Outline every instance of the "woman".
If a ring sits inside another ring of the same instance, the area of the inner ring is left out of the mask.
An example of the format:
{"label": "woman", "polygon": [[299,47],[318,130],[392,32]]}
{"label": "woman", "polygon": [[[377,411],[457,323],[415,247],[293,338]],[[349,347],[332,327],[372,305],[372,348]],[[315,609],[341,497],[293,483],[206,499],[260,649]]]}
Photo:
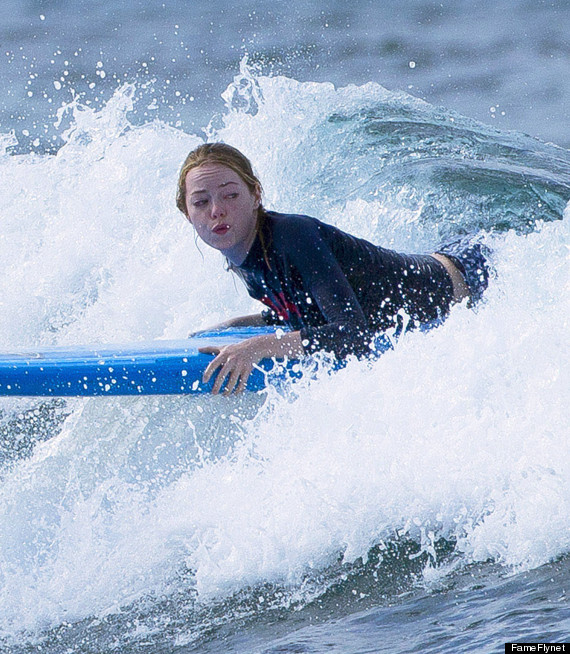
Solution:
{"label": "woman", "polygon": [[286,326],[291,331],[255,336],[240,343],[222,347],[208,347],[200,350],[216,355],[203,374],[205,383],[218,371],[212,392],[218,394],[226,381],[224,393],[243,391],[254,365],[264,358],[301,357],[319,350],[330,351],[340,358],[350,354],[363,355],[368,354],[375,335],[390,328],[401,327],[405,318],[408,326],[422,326],[444,318],[453,303],[468,297],[473,301],[478,300],[488,282],[487,267],[479,245],[463,248],[457,243],[431,255],[404,255],[374,245],[307,216],[281,214],[264,210],[262,203],[262,188],[248,159],[236,149],[223,143],[201,145],[190,153],[182,167],[178,183],[177,206],[190,222],[202,240],[225,255],[232,270],[243,280],[250,295],[264,303],[267,309],[260,314],[232,319],[219,327],[227,327],[273,324]]}

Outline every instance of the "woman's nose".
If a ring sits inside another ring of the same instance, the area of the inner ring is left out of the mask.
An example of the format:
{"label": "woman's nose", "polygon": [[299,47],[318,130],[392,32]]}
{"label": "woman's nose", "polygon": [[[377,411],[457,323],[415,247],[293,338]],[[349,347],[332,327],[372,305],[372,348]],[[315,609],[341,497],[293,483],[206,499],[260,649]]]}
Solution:
{"label": "woman's nose", "polygon": [[212,207],[211,214],[214,219],[225,215],[225,210],[222,203],[220,203],[215,201],[212,203]]}

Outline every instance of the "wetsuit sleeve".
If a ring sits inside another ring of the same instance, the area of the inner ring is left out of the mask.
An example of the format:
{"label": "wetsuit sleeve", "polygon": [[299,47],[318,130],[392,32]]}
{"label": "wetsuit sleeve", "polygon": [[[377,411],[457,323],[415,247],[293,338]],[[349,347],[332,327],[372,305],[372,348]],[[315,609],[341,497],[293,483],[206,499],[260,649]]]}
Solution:
{"label": "wetsuit sleeve", "polygon": [[265,324],[269,326],[281,325],[284,323],[275,312],[270,309],[266,309],[261,312],[261,316]]}
{"label": "wetsuit sleeve", "polygon": [[301,336],[304,348],[307,353],[323,350],[333,352],[337,357],[342,358],[349,354],[365,354],[370,352],[368,345],[372,336],[366,317],[355,293],[345,275],[329,244],[321,235],[316,225],[307,225],[296,240],[297,245],[293,253],[295,267],[302,278],[304,289],[317,304],[326,321],[325,325],[313,327],[309,326],[301,329]]}

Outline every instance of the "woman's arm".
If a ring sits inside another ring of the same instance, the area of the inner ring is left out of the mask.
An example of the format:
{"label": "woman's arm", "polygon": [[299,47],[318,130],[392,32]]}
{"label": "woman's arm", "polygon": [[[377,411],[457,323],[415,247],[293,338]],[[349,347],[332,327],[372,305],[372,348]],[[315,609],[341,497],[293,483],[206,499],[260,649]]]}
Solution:
{"label": "woman's arm", "polygon": [[250,315],[236,317],[215,325],[204,330],[200,330],[189,334],[189,337],[204,333],[206,331],[229,329],[235,327],[251,327],[264,326],[267,324],[264,320],[261,314],[254,314]]}
{"label": "woman's arm", "polygon": [[235,327],[239,327],[262,326],[266,325],[261,314],[252,314],[233,318],[232,318],[211,328],[214,329],[225,329]]}
{"label": "woman's arm", "polygon": [[219,393],[226,378],[227,382],[223,393],[227,395],[234,391],[239,393],[245,390],[247,380],[253,369],[263,358],[282,358],[286,357],[299,358],[304,355],[304,349],[299,331],[284,333],[266,334],[253,337],[239,343],[221,347],[210,346],[198,349],[201,353],[215,354],[216,356],[206,369],[203,376],[204,383],[208,382],[214,373],[219,370],[212,390],[213,395]]}

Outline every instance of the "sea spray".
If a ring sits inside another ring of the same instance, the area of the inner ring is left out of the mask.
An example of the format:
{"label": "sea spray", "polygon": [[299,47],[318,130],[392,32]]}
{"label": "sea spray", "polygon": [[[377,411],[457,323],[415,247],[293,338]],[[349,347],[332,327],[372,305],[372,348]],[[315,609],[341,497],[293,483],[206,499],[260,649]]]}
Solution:
{"label": "sea spray", "polygon": [[[303,601],[302,589],[311,584],[310,598],[326,592],[325,572],[364,561],[375,546],[412,540],[433,562],[438,537],[455,543],[462,564],[494,559],[504,565],[530,569],[568,552],[568,472],[565,467],[567,369],[563,338],[568,317],[567,274],[568,215],[561,220],[568,197],[568,152],[519,135],[501,133],[374,84],[345,88],[260,77],[255,111],[232,108],[208,134],[243,148],[253,158],[271,208],[310,213],[375,242],[409,251],[431,251],[447,238],[477,230],[491,251],[492,285],[476,310],[455,306],[445,326],[428,334],[410,334],[376,362],[350,361],[345,369],[332,375],[324,362],[316,380],[305,379],[285,392],[240,398],[107,398],[66,401],[51,431],[11,460],[0,493],[0,635],[17,639],[21,629],[44,629],[96,616],[117,615],[142,601],[158,602],[179,592],[204,605],[271,583]],[[0,335],[3,347],[44,343],[112,342],[184,335],[227,317],[253,311],[255,306],[224,268],[222,257],[195,243],[192,230],[173,206],[179,165],[189,150],[204,139],[155,122],[137,126],[129,123],[130,88],[119,87],[114,101],[97,112],[74,106],[64,145],[55,155],[8,155],[0,158],[3,229],[0,239],[1,293]],[[2,400],[3,424],[41,408],[37,400]]]}

